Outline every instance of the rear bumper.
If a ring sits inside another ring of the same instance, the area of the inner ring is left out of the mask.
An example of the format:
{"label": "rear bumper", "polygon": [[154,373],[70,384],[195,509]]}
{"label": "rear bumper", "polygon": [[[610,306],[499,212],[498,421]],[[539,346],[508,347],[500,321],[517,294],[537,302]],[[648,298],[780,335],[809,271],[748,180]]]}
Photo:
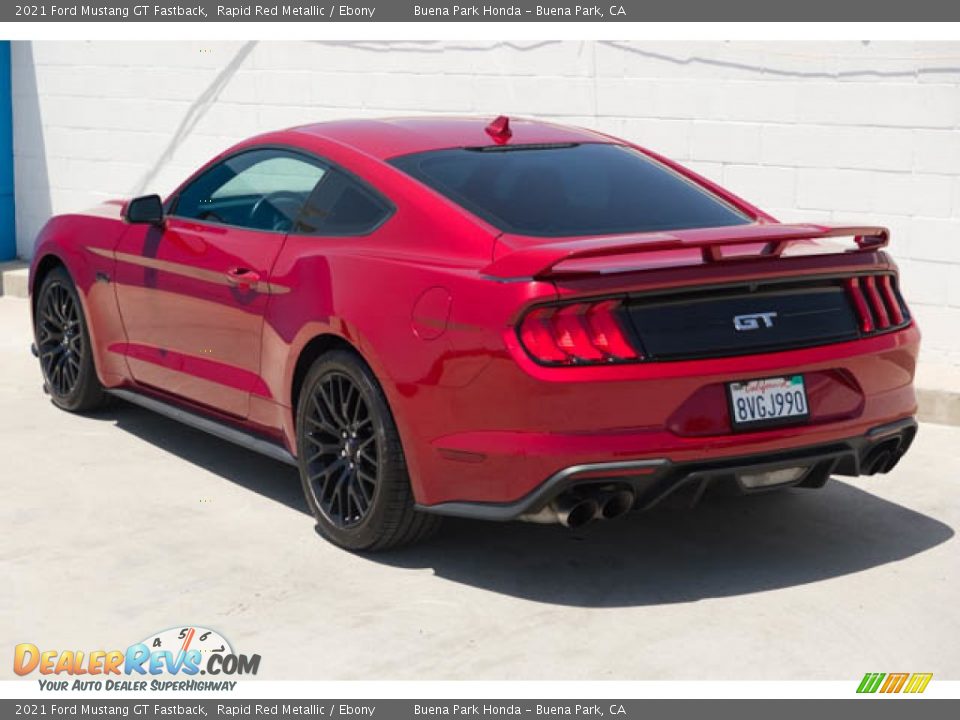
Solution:
{"label": "rear bumper", "polygon": [[495,521],[506,521],[537,512],[560,495],[589,486],[608,486],[629,487],[637,497],[635,509],[649,509],[667,497],[682,490],[690,491],[693,503],[712,485],[725,482],[739,485],[741,474],[765,472],[796,466],[808,468],[804,475],[790,484],[806,487],[820,487],[834,474],[853,476],[890,471],[908,450],[917,432],[917,424],[912,417],[871,428],[863,435],[816,445],[742,456],[683,462],[675,462],[665,458],[572,465],[554,473],[531,492],[516,501],[505,503],[477,502],[446,502],[428,506],[417,506],[421,511],[444,515]]}
{"label": "rear bumper", "polygon": [[[782,352],[709,359],[591,368],[547,368],[536,365],[522,353],[503,353],[484,358],[481,366],[474,355],[450,357],[436,385],[411,387],[394,402],[405,411],[400,423],[406,434],[404,445],[418,504],[425,506],[460,504],[515,504],[537,492],[545,481],[573,466],[662,460],[674,465],[710,463],[840,443],[917,414],[913,379],[920,337],[915,324],[902,330],[858,341]],[[792,425],[736,432],[730,425],[726,385],[732,381],[798,374],[805,376],[811,415],[805,420]]]}

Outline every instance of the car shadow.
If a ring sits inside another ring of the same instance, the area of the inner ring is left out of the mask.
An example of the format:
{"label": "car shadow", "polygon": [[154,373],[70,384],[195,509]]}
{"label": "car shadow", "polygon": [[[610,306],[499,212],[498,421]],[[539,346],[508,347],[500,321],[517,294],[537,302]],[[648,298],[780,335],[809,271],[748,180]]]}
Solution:
{"label": "car shadow", "polygon": [[184,460],[226,479],[235,484],[306,515],[312,518],[304,499],[297,470],[293,467],[225,441],[140,407],[118,400],[105,410],[90,414],[86,417],[114,422],[117,427]]}
{"label": "car shadow", "polygon": [[694,508],[660,507],[613,521],[594,523],[574,532],[560,527],[516,523],[497,525],[465,520],[448,522],[433,542],[392,554],[370,557],[374,561],[407,568],[432,568],[437,576],[492,591],[541,602],[582,607],[624,607],[689,602],[708,598],[727,597],[802,585],[863,571],[912,556],[949,540],[955,533],[948,525],[834,478],[821,490],[792,489],[749,496],[707,498]]}
{"label": "car shadow", "polygon": [[[735,596],[806,584],[859,572],[911,557],[949,540],[955,533],[947,524],[834,478],[821,490],[794,489],[748,496],[710,498],[693,508],[662,507],[614,521],[594,523],[578,530],[516,522],[503,524],[448,518],[438,534],[425,543],[387,553],[356,556],[358,562],[370,562],[408,569],[432,569],[437,577],[485,590],[544,603],[584,607],[624,607],[689,602],[707,598]],[[296,470],[126,403],[104,413],[122,429],[249,490],[307,515]],[[305,533],[311,520],[304,518]]]}

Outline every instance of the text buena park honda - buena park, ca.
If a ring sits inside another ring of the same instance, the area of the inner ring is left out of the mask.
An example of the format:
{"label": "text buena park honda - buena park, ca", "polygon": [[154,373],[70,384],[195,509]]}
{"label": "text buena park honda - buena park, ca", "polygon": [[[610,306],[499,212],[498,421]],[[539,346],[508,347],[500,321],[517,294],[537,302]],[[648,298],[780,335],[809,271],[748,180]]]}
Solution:
{"label": "text buena park honda - buena park, ca", "polygon": [[538,5],[534,8],[525,10],[517,6],[478,5],[422,6],[414,5],[414,15],[424,17],[456,17],[460,18],[483,17],[517,17],[521,16],[544,17],[572,17],[595,18],[626,16],[626,11],[622,5],[609,5],[604,8],[599,5],[579,5],[545,6]]}

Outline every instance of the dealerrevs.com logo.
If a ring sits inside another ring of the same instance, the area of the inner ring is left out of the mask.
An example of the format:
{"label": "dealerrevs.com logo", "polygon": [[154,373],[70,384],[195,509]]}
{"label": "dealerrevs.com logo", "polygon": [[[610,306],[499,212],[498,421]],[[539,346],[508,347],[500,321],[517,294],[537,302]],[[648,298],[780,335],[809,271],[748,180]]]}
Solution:
{"label": "dealerrevs.com logo", "polygon": [[[223,678],[257,674],[261,658],[259,654],[238,654],[221,634],[207,628],[190,626],[171,628],[155,634],[122,650],[70,650],[42,649],[31,643],[17,644],[14,651],[14,673],[25,677],[37,672],[45,678],[38,678],[41,690],[105,690],[128,691],[160,690],[233,690],[237,682]],[[53,678],[48,676],[72,676],[72,679]]]}
{"label": "dealerrevs.com logo", "polygon": [[933,677],[933,673],[867,673],[863,677],[857,690],[858,694],[896,694],[900,693],[913,694],[922,694]]}

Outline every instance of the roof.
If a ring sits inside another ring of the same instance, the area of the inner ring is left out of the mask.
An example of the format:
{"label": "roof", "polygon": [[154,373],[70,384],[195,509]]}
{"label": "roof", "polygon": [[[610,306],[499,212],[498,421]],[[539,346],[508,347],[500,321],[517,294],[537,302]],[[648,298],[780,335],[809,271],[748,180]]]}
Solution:
{"label": "roof", "polygon": [[[385,159],[413,153],[457,147],[474,147],[491,146],[499,144],[485,130],[495,117],[412,117],[405,118],[365,119],[324,122],[291,128],[291,131],[328,139],[381,159]],[[548,143],[611,142],[610,138],[591,131],[521,118],[509,118],[512,135],[506,145]]]}

